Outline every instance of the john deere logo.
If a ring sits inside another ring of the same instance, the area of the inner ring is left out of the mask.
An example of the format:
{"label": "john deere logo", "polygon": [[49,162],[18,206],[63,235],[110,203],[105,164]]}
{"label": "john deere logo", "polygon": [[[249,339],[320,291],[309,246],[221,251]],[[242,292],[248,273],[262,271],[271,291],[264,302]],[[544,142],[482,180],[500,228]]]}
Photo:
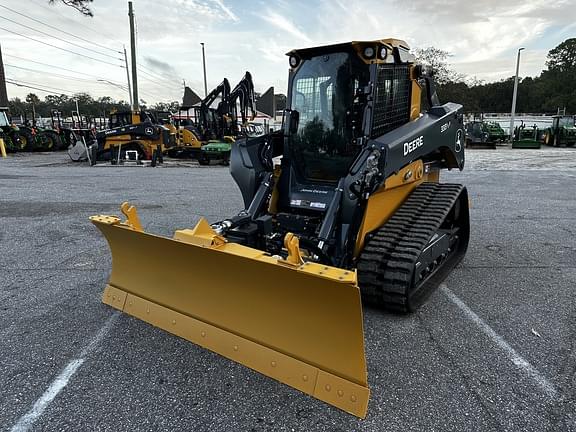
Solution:
{"label": "john deere logo", "polygon": [[148,135],[153,135],[153,131],[154,132],[152,127],[146,127],[145,130],[145,134]]}
{"label": "john deere logo", "polygon": [[455,146],[455,150],[456,152],[460,152],[462,149],[462,141],[463,133],[462,129],[458,129],[456,135]]}

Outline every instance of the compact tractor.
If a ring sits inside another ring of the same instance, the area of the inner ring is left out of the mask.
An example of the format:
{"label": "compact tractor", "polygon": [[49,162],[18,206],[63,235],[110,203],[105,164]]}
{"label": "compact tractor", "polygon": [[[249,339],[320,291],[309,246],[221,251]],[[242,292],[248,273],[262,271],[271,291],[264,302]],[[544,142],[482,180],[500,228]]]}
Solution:
{"label": "compact tractor", "polygon": [[545,130],[544,139],[544,144],[555,147],[563,145],[567,147],[573,147],[576,143],[576,116],[566,115],[555,115],[552,120],[552,125]]}

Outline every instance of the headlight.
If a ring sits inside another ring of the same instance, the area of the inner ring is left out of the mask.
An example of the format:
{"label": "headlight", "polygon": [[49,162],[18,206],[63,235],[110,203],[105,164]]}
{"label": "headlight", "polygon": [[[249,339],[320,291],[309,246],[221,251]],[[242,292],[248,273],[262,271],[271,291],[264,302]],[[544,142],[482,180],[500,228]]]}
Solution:
{"label": "headlight", "polygon": [[370,47],[366,47],[364,50],[363,55],[364,53],[364,57],[369,58],[369,59],[373,57],[375,53],[374,48]]}
{"label": "headlight", "polygon": [[386,47],[382,47],[380,50],[380,57],[381,59],[385,59],[387,56],[387,49]]}
{"label": "headlight", "polygon": [[293,55],[289,57],[289,63],[292,68],[294,68],[298,66],[299,62],[299,58]]}

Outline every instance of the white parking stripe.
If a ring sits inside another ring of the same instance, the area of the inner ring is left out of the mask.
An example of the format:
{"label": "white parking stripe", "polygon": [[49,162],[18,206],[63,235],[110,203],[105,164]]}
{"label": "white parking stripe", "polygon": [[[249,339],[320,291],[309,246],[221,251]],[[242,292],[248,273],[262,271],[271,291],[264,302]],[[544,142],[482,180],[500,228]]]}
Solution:
{"label": "white parking stripe", "polygon": [[18,420],[11,430],[11,432],[24,432],[29,430],[36,420],[40,417],[51,402],[66,386],[71,378],[77,371],[84,362],[86,358],[102,340],[110,330],[120,313],[115,312],[81,352],[78,358],[71,360],[58,376],[52,382],[48,388],[34,404],[30,410]]}
{"label": "white parking stripe", "polygon": [[537,370],[526,360],[521,356],[499,335],[475,313],[458,297],[444,284],[439,287],[443,293],[457,306],[464,312],[466,316],[476,324],[482,332],[495,342],[498,346],[507,356],[512,363],[522,372],[530,377],[538,386],[538,387],[552,399],[557,398],[557,391],[552,383],[551,383]]}

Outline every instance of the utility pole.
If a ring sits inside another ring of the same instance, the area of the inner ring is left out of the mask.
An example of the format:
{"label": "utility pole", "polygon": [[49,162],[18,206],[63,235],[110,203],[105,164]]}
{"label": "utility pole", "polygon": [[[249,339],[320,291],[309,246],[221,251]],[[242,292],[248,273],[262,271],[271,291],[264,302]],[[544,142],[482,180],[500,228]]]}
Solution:
{"label": "utility pole", "polygon": [[138,112],[139,106],[137,75],[136,52],[135,30],[134,21],[134,17],[132,1],[128,1],[129,9],[130,30],[131,52],[132,76],[133,103],[133,110]]}
{"label": "utility pole", "polygon": [[127,76],[127,81],[129,97],[131,111],[133,108],[133,102],[131,86],[130,79],[130,73],[128,63],[126,49],[124,45],[123,47],[124,55],[126,72]]}
{"label": "utility pole", "polygon": [[207,87],[206,70],[205,51],[205,47],[203,42],[201,42],[202,50],[203,68],[204,82],[205,98],[207,95]]}
{"label": "utility pole", "polygon": [[522,48],[524,47],[518,49],[517,57],[516,72],[515,76],[514,85],[512,105],[510,125],[510,141],[512,142],[514,138],[514,129],[515,113],[516,107],[517,93],[519,74],[520,52],[526,48]]}
{"label": "utility pole", "polygon": [[2,58],[1,47],[0,49],[0,108],[7,108],[8,106],[8,99],[6,86],[5,75],[4,67]]}

